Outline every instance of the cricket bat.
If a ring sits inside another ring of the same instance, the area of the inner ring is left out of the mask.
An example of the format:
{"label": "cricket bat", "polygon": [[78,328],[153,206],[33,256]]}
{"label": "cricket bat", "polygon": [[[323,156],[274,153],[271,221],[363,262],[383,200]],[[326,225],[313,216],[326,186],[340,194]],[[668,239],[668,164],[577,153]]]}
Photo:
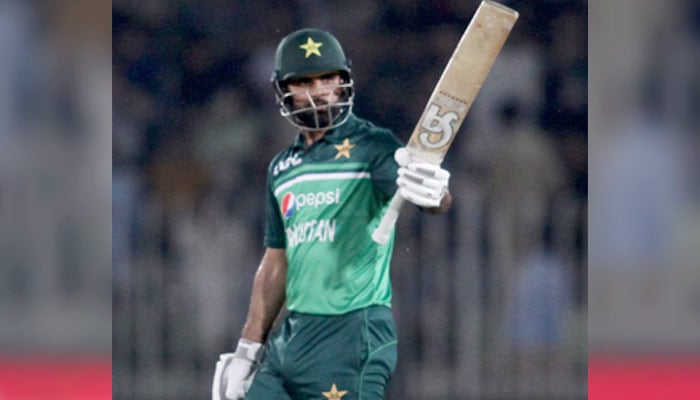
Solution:
{"label": "cricket bat", "polygon": [[[448,62],[406,146],[412,157],[431,163],[441,164],[473,102],[519,15],[516,11],[493,1],[483,0],[479,6]],[[388,241],[404,200],[397,192],[393,197],[382,219],[372,235],[374,241],[382,244]]]}

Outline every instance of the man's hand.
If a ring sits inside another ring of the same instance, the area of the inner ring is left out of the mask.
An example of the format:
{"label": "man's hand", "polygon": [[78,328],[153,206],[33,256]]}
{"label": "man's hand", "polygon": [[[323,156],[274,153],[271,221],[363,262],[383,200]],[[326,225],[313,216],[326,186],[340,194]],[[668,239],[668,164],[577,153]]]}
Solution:
{"label": "man's hand", "polygon": [[216,366],[212,389],[212,400],[239,400],[244,399],[256,373],[264,350],[262,344],[253,342],[245,339],[240,339],[235,352],[221,354]]}
{"label": "man's hand", "polygon": [[442,199],[448,189],[449,178],[450,176],[449,172],[443,169],[438,165],[422,161],[409,153],[405,148],[398,148],[394,156],[399,165],[397,182],[399,193],[404,199],[413,203],[420,207],[429,208],[439,207]]}

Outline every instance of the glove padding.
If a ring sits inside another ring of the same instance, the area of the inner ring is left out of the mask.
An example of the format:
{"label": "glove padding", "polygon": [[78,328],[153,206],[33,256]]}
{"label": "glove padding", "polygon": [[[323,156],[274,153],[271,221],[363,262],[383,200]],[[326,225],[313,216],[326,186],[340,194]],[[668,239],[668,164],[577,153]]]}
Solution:
{"label": "glove padding", "polygon": [[244,399],[256,373],[264,350],[262,344],[253,342],[245,339],[240,339],[235,352],[221,354],[216,366],[212,389],[212,400],[239,400]]}
{"label": "glove padding", "polygon": [[426,162],[417,157],[404,148],[398,148],[394,156],[400,167],[398,170],[398,177],[396,181],[399,193],[404,199],[413,203],[420,207],[432,208],[440,205],[441,201],[448,189],[450,173],[436,164]]}

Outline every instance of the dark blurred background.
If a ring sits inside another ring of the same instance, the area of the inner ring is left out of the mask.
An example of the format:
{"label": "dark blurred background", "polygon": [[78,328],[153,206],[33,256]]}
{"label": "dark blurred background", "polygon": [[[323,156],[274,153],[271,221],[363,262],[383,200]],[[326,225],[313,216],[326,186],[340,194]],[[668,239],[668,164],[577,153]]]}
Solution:
{"label": "dark blurred background", "polygon": [[[272,157],[294,140],[295,130],[278,114],[270,81],[275,47],[281,38],[300,27],[318,27],[335,33],[352,61],[357,95],[355,113],[408,138],[447,61],[477,7],[479,1],[318,1],[286,2],[115,0],[113,4],[113,345],[115,398],[182,399],[206,398],[218,353],[231,350],[245,319],[253,276],[262,253],[265,172]],[[583,399],[586,395],[586,315],[587,97],[587,6],[581,1],[509,1],[522,15],[486,82],[446,163],[456,201],[450,215],[426,218],[410,209],[400,219],[393,266],[394,310],[399,330],[399,364],[388,399],[538,398]]]}

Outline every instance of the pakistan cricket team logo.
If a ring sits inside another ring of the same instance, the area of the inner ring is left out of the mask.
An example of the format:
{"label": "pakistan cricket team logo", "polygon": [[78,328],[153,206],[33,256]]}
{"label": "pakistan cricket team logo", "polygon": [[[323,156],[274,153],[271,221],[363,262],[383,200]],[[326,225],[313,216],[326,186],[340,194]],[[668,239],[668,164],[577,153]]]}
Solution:
{"label": "pakistan cricket team logo", "polygon": [[341,400],[341,398],[347,394],[347,390],[338,390],[336,385],[337,384],[333,383],[330,391],[326,392],[322,392],[323,396],[327,399],[332,400]]}
{"label": "pakistan cricket team logo", "polygon": [[319,57],[323,57],[320,51],[320,47],[324,44],[320,42],[315,42],[309,35],[305,44],[298,46],[305,51],[305,58],[309,58],[311,55],[315,55]]}

